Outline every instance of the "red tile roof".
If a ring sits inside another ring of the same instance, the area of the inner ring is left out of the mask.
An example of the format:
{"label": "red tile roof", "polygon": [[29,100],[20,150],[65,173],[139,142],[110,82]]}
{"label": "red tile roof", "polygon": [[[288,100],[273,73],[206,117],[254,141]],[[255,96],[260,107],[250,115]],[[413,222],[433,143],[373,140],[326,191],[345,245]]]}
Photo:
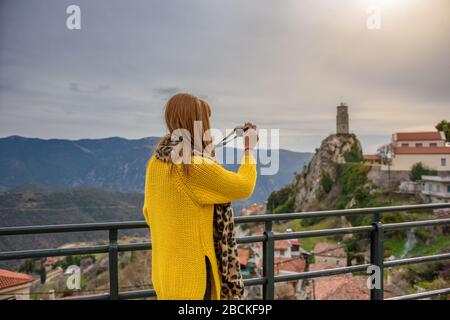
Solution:
{"label": "red tile roof", "polygon": [[440,132],[438,131],[435,131],[431,132],[404,132],[396,133],[397,137],[397,141],[414,141],[439,140],[443,140]]}
{"label": "red tile roof", "polygon": [[[287,240],[276,240],[275,243],[275,249],[278,250],[283,250],[293,246],[301,246],[301,243],[296,239],[291,239]],[[262,242],[256,242],[251,246],[258,247],[262,247]],[[263,232],[256,232],[251,234],[253,236],[259,236],[263,235]],[[278,234],[280,233],[276,233],[274,234]]]}
{"label": "red tile roof", "polygon": [[274,262],[275,266],[275,272],[283,271],[298,272],[304,272],[306,269],[306,263],[304,259],[302,258],[288,258],[276,257]]}
{"label": "red tile roof", "polygon": [[275,250],[285,250],[291,247],[292,245],[290,241],[288,240],[279,240],[275,241]]}
{"label": "red tile roof", "polygon": [[57,256],[58,257],[49,257],[45,260],[44,265],[45,266],[50,266],[63,259],[65,257],[61,257]]}
{"label": "red tile roof", "polygon": [[373,161],[381,160],[380,156],[376,154],[368,154],[363,156],[365,160],[375,160]]}
{"label": "red tile roof", "polygon": [[[313,287],[314,300],[369,300],[370,292],[365,284],[367,277],[361,276],[354,276],[351,274],[343,274],[339,275],[331,276],[313,279],[312,283]],[[327,267],[315,264],[311,264],[309,270],[314,271],[326,269],[332,269],[332,267]]]}
{"label": "red tile roof", "polygon": [[321,242],[316,244],[312,252],[316,255],[322,256],[337,257],[346,257],[347,255],[345,251],[341,246],[337,244],[324,242]]}
{"label": "red tile roof", "polygon": [[8,270],[0,269],[0,289],[2,289],[20,285],[23,284],[33,281],[33,277],[30,275],[22,273],[14,272]]}
{"label": "red tile roof", "polygon": [[[346,274],[343,274],[332,276],[321,277],[312,279],[313,295],[313,299],[318,300],[369,300],[370,296],[370,291],[367,286],[367,276],[355,276],[350,273]],[[404,294],[397,286],[385,283],[385,297],[387,298]],[[315,271],[327,269],[333,269],[333,267],[326,266],[315,264],[311,264],[308,271]]]}
{"label": "red tile roof", "polygon": [[394,154],[450,154],[450,147],[397,147],[395,148],[394,149]]}

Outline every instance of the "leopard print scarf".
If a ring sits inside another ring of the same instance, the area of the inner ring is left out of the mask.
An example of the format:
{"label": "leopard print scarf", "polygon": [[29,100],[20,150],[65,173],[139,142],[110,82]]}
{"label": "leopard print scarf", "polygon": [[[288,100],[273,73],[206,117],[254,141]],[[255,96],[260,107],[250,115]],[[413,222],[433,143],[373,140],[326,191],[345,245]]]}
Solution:
{"label": "leopard print scarf", "polygon": [[[221,276],[221,299],[226,300],[238,300],[243,298],[244,290],[243,278],[241,272],[236,240],[235,236],[234,217],[233,211],[230,202],[223,204],[214,204],[213,229],[214,245],[218,268]],[[156,158],[165,162],[171,163],[171,153],[174,147],[178,145],[179,141],[172,141],[170,135],[166,135],[161,140],[155,151]]]}

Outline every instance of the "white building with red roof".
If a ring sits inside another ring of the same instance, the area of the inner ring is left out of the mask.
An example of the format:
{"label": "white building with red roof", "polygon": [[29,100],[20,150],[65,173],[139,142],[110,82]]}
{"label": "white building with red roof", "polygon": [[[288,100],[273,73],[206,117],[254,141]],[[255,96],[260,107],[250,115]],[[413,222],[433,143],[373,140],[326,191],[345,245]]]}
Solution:
{"label": "white building with red roof", "polygon": [[0,269],[0,300],[30,300],[30,291],[31,285],[33,281],[33,277],[27,274],[15,272],[3,269]]}
{"label": "white building with red roof", "polygon": [[392,150],[390,167],[386,164],[382,165],[382,170],[401,171],[410,171],[413,165],[420,162],[426,167],[437,171],[441,174],[445,174],[450,173],[450,147],[446,145],[445,135],[443,132],[435,131],[430,132],[404,132],[392,134]]}

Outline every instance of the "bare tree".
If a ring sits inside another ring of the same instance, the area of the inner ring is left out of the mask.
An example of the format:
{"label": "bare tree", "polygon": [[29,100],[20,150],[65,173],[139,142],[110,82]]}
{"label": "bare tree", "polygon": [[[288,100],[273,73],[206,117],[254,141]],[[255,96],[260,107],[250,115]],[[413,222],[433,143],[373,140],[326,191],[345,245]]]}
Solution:
{"label": "bare tree", "polygon": [[383,145],[377,149],[377,153],[381,159],[381,163],[388,166],[388,189],[390,189],[391,185],[391,178],[390,169],[392,162],[392,155],[393,147],[391,143]]}

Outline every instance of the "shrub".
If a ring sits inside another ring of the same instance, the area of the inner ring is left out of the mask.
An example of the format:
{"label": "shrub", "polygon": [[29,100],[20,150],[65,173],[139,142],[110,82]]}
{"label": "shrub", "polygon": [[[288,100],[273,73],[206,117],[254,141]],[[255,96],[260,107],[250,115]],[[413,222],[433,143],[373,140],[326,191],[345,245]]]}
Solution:
{"label": "shrub", "polygon": [[411,181],[416,181],[421,179],[422,175],[437,175],[437,171],[435,170],[430,169],[426,167],[420,162],[418,162],[412,166],[410,176]]}
{"label": "shrub", "polygon": [[352,148],[344,154],[344,158],[347,163],[350,162],[363,162],[363,157],[362,150],[355,144],[353,144]]}
{"label": "shrub", "polygon": [[295,204],[295,197],[290,195],[286,202],[283,203],[274,209],[273,213],[290,213],[295,212],[296,207]]}
{"label": "shrub", "polygon": [[353,194],[356,189],[363,186],[368,182],[367,174],[370,169],[368,166],[361,163],[346,163],[344,164],[339,164],[337,168],[337,182],[342,188],[343,193],[348,195]]}
{"label": "shrub", "polygon": [[319,223],[325,219],[324,217],[315,217],[313,218],[309,218],[303,219],[301,220],[301,224],[303,227],[307,227],[312,226]]}
{"label": "shrub", "polygon": [[327,194],[330,192],[333,186],[333,182],[334,183],[332,179],[328,173],[326,173],[322,176],[321,180],[321,184],[323,191]]}
{"label": "shrub", "polygon": [[[270,213],[282,212],[281,210],[293,209],[293,205],[295,204],[295,200],[291,186],[287,186],[277,191],[273,191],[270,195],[267,202],[267,211]],[[289,211],[284,211],[287,212]]]}

